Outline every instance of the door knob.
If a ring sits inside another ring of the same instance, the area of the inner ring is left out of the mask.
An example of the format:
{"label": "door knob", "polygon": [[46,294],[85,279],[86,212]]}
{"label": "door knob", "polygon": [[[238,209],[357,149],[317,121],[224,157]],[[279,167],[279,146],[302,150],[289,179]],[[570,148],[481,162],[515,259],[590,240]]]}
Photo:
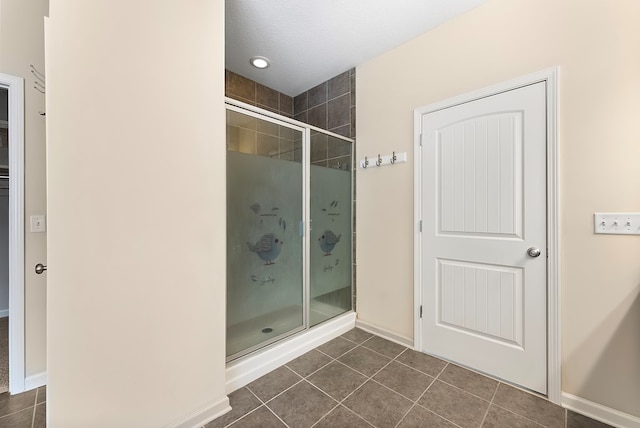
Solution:
{"label": "door knob", "polygon": [[47,270],[47,266],[46,266],[41,263],[39,263],[35,265],[35,270],[36,274],[41,274],[45,271]]}
{"label": "door knob", "polygon": [[527,253],[529,256],[534,258],[540,256],[541,252],[542,251],[538,248],[534,247],[530,247],[527,251]]}

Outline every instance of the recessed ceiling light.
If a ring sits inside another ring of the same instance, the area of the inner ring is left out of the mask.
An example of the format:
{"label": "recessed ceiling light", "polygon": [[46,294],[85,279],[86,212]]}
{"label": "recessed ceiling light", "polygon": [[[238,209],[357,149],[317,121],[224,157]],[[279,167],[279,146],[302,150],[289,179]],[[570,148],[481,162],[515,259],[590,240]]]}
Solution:
{"label": "recessed ceiling light", "polygon": [[255,56],[250,59],[250,63],[255,67],[261,69],[263,69],[269,67],[270,63],[268,59],[264,57],[260,56]]}

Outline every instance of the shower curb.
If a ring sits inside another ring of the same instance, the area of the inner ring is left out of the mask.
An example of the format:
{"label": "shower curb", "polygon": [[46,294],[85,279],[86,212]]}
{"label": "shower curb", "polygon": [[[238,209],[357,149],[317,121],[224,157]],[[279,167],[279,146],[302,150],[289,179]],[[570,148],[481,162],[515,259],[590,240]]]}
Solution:
{"label": "shower curb", "polygon": [[313,349],[345,333],[355,327],[356,319],[356,312],[350,312],[334,318],[297,335],[279,342],[269,347],[227,364],[226,373],[226,393],[229,394],[277,368]]}

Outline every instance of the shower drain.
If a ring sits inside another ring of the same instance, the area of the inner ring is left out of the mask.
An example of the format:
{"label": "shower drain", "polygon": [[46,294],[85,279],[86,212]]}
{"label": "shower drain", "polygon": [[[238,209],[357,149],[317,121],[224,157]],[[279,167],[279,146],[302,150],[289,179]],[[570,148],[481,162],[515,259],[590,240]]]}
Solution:
{"label": "shower drain", "polygon": [[274,330],[273,329],[268,327],[266,328],[265,328],[261,330],[263,334],[264,333],[270,333]]}

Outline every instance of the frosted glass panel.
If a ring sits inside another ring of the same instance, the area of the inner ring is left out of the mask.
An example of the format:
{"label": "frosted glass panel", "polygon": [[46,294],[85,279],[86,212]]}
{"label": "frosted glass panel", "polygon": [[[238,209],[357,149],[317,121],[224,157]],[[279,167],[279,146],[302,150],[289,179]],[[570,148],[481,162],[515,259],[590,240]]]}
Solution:
{"label": "frosted glass panel", "polygon": [[326,135],[322,139],[325,149],[325,159],[314,158],[314,139],[312,135],[312,163],[310,171],[310,204],[312,227],[310,238],[310,273],[311,277],[310,292],[310,325],[315,325],[351,309],[352,301],[351,291],[352,277],[352,207],[351,176],[351,143]]}
{"label": "frosted glass panel", "polygon": [[302,132],[294,130],[281,131],[280,125],[228,111],[227,156],[227,357],[232,358],[272,342],[303,328],[303,240],[299,230],[302,217],[302,163],[294,160],[295,147],[301,148]]}

